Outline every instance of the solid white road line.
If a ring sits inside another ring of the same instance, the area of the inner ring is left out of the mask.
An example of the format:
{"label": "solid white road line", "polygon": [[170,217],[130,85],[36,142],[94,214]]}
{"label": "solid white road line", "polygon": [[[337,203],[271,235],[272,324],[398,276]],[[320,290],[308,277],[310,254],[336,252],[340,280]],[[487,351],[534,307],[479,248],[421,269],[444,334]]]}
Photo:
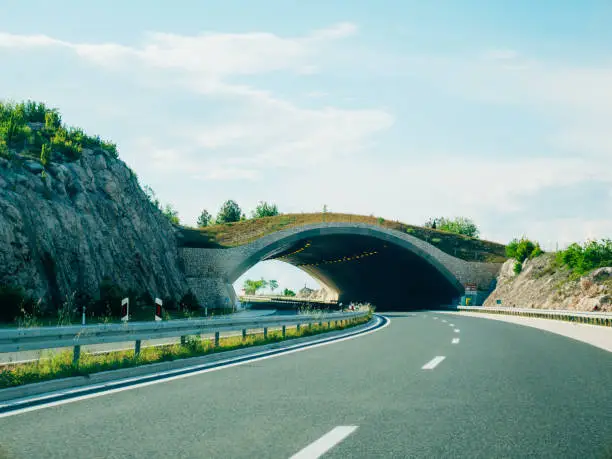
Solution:
{"label": "solid white road line", "polygon": [[459,338],[453,338],[452,340],[452,344],[458,344],[460,340]]}
{"label": "solid white road line", "polygon": [[422,367],[422,369],[427,370],[433,369],[447,357],[443,356],[436,356],[436,357]]}
{"label": "solid white road line", "polygon": [[[391,321],[387,316],[387,322],[382,327],[359,334],[338,339],[333,341],[318,343],[296,349],[291,348],[301,346],[299,344],[289,347],[287,351],[272,355],[265,355],[257,357],[258,354],[264,354],[269,351],[251,354],[254,358],[247,360],[223,365],[223,360],[214,362],[220,366],[200,370],[190,373],[167,377],[167,378],[139,383],[124,387],[116,388],[94,393],[29,407],[3,413],[0,413],[0,419],[50,407],[63,405],[83,400],[100,397],[106,395],[140,388],[181,379],[243,365],[263,360],[289,355],[294,353],[316,348],[353,339],[379,331],[390,325]],[[167,372],[152,373],[146,377],[161,375],[165,373],[172,373],[172,370]],[[112,381],[102,385],[110,385],[121,382],[121,379],[116,381]],[[5,404],[9,406],[20,402],[18,401],[9,401]],[[173,371],[181,371],[188,370],[188,367]],[[77,389],[84,390],[88,386],[83,386]],[[30,397],[34,399],[41,397],[39,396]],[[19,401],[29,400],[29,397]],[[377,325],[381,322],[377,319]],[[232,358],[227,359],[231,363]],[[127,378],[124,380],[129,380],[133,378]]]}
{"label": "solid white road line", "polygon": [[358,426],[337,426],[329,432],[294,455],[289,459],[315,459],[320,457],[325,453],[341,442],[358,428]]}
{"label": "solid white road line", "polygon": [[456,333],[459,333],[460,331],[460,329],[454,329],[455,334]]}

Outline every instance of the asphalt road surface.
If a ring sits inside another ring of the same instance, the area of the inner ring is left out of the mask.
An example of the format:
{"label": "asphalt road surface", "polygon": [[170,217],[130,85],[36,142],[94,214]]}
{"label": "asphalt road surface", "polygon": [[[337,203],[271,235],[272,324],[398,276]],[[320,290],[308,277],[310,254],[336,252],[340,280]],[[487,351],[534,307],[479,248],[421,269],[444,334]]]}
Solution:
{"label": "asphalt road surface", "polygon": [[612,458],[612,353],[568,338],[532,328],[487,319],[418,312],[389,314],[391,325],[369,335],[277,357],[180,379],[0,418],[0,458],[317,458],[422,458]]}

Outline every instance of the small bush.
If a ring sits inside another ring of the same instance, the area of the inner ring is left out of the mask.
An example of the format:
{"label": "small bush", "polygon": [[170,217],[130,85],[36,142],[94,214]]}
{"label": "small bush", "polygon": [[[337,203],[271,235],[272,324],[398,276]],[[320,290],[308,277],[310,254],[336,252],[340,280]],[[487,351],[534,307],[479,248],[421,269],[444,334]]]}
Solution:
{"label": "small bush", "polygon": [[581,245],[576,243],[572,244],[566,249],[557,253],[556,258],[559,263],[573,270],[575,275],[580,275],[601,267],[612,266],[612,240],[608,239],[603,239],[600,241],[589,241]]}
{"label": "small bush", "polygon": [[518,275],[519,274],[522,272],[522,263],[518,261],[514,263],[513,269],[514,273]]}
{"label": "small bush", "polygon": [[515,238],[506,247],[506,256],[509,258],[513,258],[522,263],[527,259],[532,259],[542,254],[543,252],[540,247],[539,243],[530,240],[524,237],[523,236],[520,240]]}

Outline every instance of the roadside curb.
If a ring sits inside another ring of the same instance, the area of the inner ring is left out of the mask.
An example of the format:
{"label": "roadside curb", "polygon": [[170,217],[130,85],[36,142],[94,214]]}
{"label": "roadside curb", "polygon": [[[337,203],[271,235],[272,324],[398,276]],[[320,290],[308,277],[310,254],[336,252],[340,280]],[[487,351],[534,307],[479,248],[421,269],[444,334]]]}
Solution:
{"label": "roadside curb", "polygon": [[583,323],[569,322],[547,318],[533,317],[529,317],[514,315],[490,314],[477,312],[459,311],[434,311],[437,313],[455,315],[459,317],[464,317],[493,320],[533,328],[568,338],[591,345],[612,353],[612,328],[603,326]]}
{"label": "roadside curb", "polygon": [[[0,414],[3,410],[2,402],[15,402],[20,399],[53,392],[77,389],[86,386],[110,384],[124,380],[136,379],[167,372],[172,373],[182,370],[190,372],[230,363],[234,360],[248,359],[257,355],[268,352],[273,355],[294,348],[305,348],[320,342],[324,342],[359,334],[372,328],[378,322],[375,316],[369,322],[347,329],[322,333],[312,336],[290,339],[278,342],[228,351],[222,351],[207,355],[156,363],[147,364],[134,367],[100,372],[84,376],[77,376],[34,383],[4,389],[0,389]],[[125,383],[133,384],[138,381],[125,381]]]}

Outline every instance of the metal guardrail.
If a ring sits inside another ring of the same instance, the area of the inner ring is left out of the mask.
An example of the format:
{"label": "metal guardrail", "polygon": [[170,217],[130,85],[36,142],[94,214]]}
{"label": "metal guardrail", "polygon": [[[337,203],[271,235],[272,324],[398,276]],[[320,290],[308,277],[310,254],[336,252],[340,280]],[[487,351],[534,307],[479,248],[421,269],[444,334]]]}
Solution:
{"label": "metal guardrail", "polygon": [[341,321],[350,321],[366,316],[368,311],[362,312],[351,312],[286,316],[270,316],[243,318],[188,319],[154,322],[136,322],[120,324],[107,324],[76,326],[42,327],[0,330],[0,353],[59,348],[74,346],[74,364],[78,363],[80,352],[80,346],[85,345],[132,341],[135,341],[135,354],[139,354],[142,340],[146,340],[171,337],[181,337],[182,341],[185,336],[215,333],[215,345],[219,345],[219,332],[242,330],[243,340],[248,329],[263,329],[266,337],[268,327],[281,327],[284,337],[286,325],[304,325],[316,323],[320,324]]}
{"label": "metal guardrail", "polygon": [[460,311],[471,311],[475,312],[499,314],[523,316],[538,318],[545,318],[559,320],[563,320],[573,322],[607,326],[612,326],[612,313],[600,312],[571,311],[567,310],[538,309],[524,308],[494,307],[470,306],[457,306],[456,309]]}
{"label": "metal guardrail", "polygon": [[330,300],[328,301],[312,299],[295,297],[286,296],[264,295],[244,295],[239,297],[239,301],[247,303],[250,302],[272,302],[295,303],[310,303],[337,305],[337,300]]}

